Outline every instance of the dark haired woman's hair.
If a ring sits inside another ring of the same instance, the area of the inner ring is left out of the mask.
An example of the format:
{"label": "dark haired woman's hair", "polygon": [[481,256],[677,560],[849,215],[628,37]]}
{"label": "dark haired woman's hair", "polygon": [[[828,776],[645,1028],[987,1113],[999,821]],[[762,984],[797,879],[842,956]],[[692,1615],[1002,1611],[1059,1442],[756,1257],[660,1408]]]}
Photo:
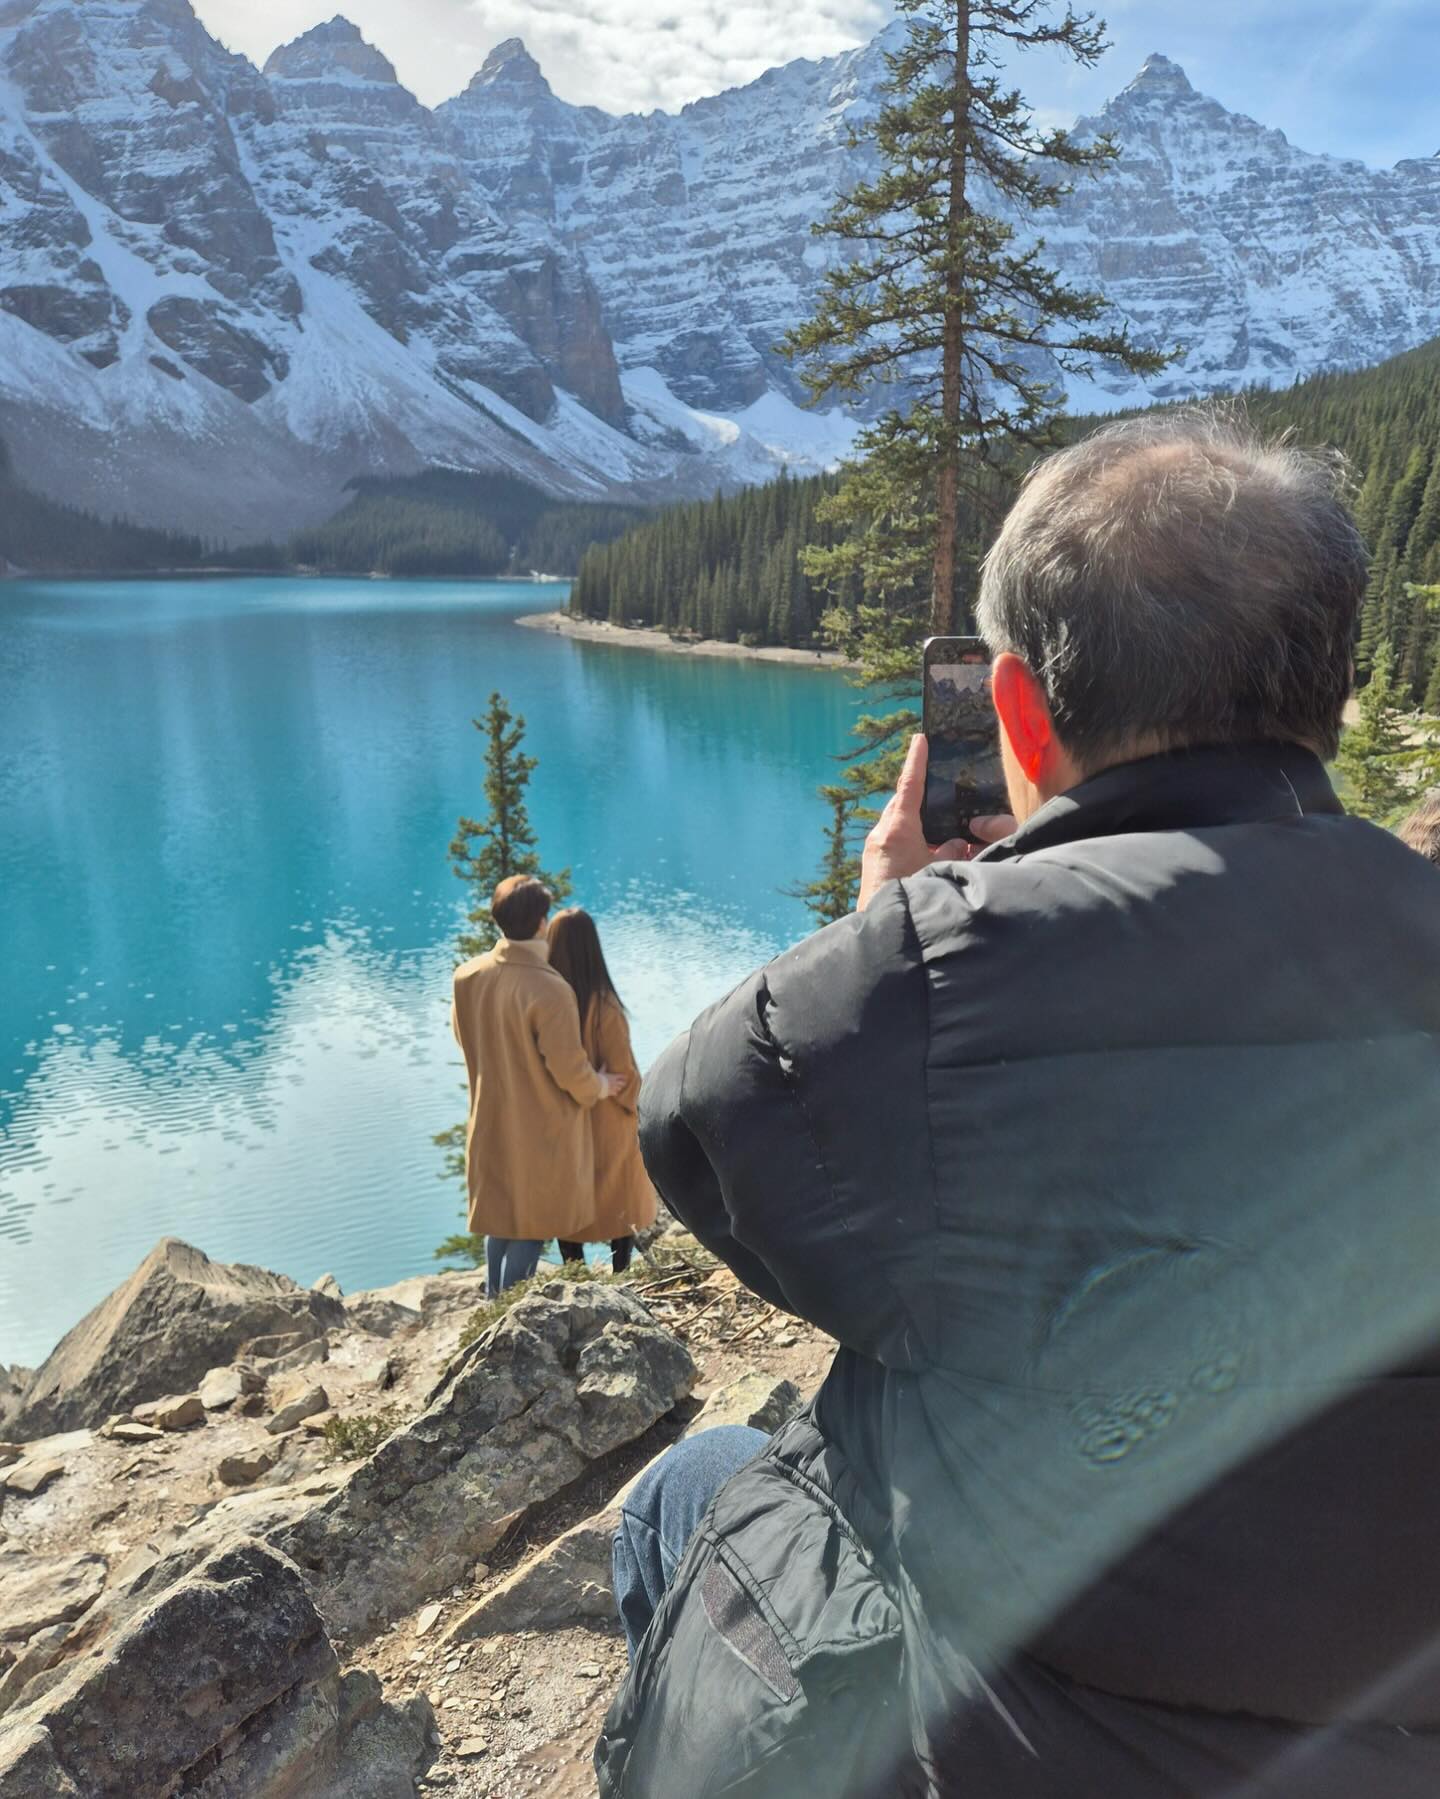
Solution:
{"label": "dark haired woman's hair", "polygon": [[561,910],[551,920],[548,929],[550,963],[569,983],[576,992],[582,1031],[588,1030],[595,1009],[607,996],[622,1004],[609,973],[594,920],[584,909],[576,907]]}
{"label": "dark haired woman's hair", "polygon": [[1398,834],[1403,842],[1440,867],[1440,787],[1427,792],[1416,809],[1398,828]]}
{"label": "dark haired woman's hair", "polygon": [[528,941],[538,934],[553,902],[550,892],[542,883],[528,876],[510,876],[497,886],[490,913],[504,936],[515,941]]}

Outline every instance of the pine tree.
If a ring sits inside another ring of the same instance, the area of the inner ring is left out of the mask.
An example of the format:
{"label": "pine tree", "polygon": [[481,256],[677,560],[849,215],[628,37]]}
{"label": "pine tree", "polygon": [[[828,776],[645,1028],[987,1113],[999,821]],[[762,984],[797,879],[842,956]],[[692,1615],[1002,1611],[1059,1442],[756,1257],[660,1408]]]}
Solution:
{"label": "pine tree", "polygon": [[1405,565],[1407,577],[1411,580],[1422,580],[1427,558],[1440,540],[1440,455],[1435,455],[1432,460],[1427,481],[1418,510],[1407,539]]}
{"label": "pine tree", "polygon": [[1408,582],[1403,586],[1406,600],[1404,628],[1395,645],[1397,661],[1397,681],[1401,696],[1407,705],[1419,704],[1425,695],[1434,645],[1436,640],[1435,617],[1440,596],[1433,588]]}
{"label": "pine tree", "polygon": [[1410,729],[1396,684],[1393,651],[1387,640],[1378,647],[1370,680],[1358,697],[1358,720],[1343,736],[1335,764],[1343,780],[1343,795],[1348,810],[1359,816],[1387,824],[1411,802],[1417,789],[1433,783],[1440,758],[1432,741]]}
{"label": "pine tree", "polygon": [[[541,869],[524,796],[538,760],[523,753],[525,718],[512,714],[501,693],[492,691],[485,717],[471,721],[485,739],[483,791],[490,811],[482,823],[462,815],[448,850],[455,874],[472,890],[464,929],[456,936],[456,965],[493,947],[500,937],[490,913],[490,902],[500,881],[514,875],[529,875],[545,884],[558,904],[568,897],[571,889],[568,869],[549,875]],[[465,1125],[463,1121],[432,1139],[445,1152],[441,1178],[465,1178]],[[449,1238],[434,1251],[438,1260],[461,1259],[481,1265],[484,1259],[484,1238],[467,1233]]]}
{"label": "pine tree", "polygon": [[568,868],[552,875],[541,870],[524,794],[538,761],[521,750],[526,727],[523,717],[513,715],[500,693],[492,692],[485,718],[471,721],[485,739],[484,793],[490,810],[483,823],[461,816],[449,851],[454,871],[473,891],[464,929],[457,938],[457,962],[492,949],[499,935],[490,914],[490,902],[498,882],[516,874],[529,875],[542,882],[560,903],[571,891]]}
{"label": "pine tree", "polygon": [[[1104,323],[1104,296],[1071,289],[1042,260],[1043,245],[1021,249],[1013,226],[980,208],[982,197],[1014,217],[1033,218],[1054,207],[1069,191],[1064,176],[1098,172],[1118,154],[1110,140],[1079,144],[1064,130],[1041,130],[1024,98],[995,72],[1017,50],[1053,46],[1087,67],[1108,47],[1094,15],[1057,11],[1055,0],[897,0],[907,25],[905,43],[887,55],[885,102],[851,142],[878,152],[881,173],[856,185],[815,229],[857,253],[829,273],[817,312],[785,340],[813,394],[862,397],[895,382],[902,397],[866,426],[858,439],[868,476],[859,489],[846,483],[838,509],[888,545],[880,557],[929,546],[929,631],[939,635],[953,630],[961,587],[958,564],[963,503],[984,504],[992,495],[985,473],[1010,447],[1047,445],[1060,393],[1046,369],[1081,373],[1097,358],[1136,372],[1156,372],[1167,360]],[[874,598],[885,594],[882,579],[871,582]]]}
{"label": "pine tree", "polygon": [[850,788],[832,786],[820,789],[832,807],[832,821],[826,832],[826,853],[817,879],[787,892],[802,900],[821,925],[829,924],[849,915],[854,910],[860,878],[860,858],[851,847],[851,833],[856,814],[856,796]]}

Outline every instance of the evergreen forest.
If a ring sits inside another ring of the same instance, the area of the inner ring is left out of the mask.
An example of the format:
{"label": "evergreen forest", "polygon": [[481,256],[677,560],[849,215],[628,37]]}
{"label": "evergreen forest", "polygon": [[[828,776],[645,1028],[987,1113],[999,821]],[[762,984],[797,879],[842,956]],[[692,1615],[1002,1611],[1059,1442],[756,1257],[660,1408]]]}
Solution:
{"label": "evergreen forest", "polygon": [[362,478],[352,483],[352,498],[328,522],[296,533],[285,543],[265,542],[230,548],[205,543],[199,536],[141,526],[121,518],[106,519],[29,490],[0,439],[0,565],[38,574],[71,573],[134,574],[202,568],[421,576],[483,576],[514,572],[574,573],[587,546],[614,538],[650,515],[637,506],[561,501],[516,478],[442,469],[387,480]]}
{"label": "evergreen forest", "polygon": [[284,549],[288,564],[329,572],[405,575],[496,575],[504,572],[574,574],[587,546],[616,537],[649,515],[636,506],[561,501],[514,477],[436,468],[398,479],[360,478],[350,484],[355,497],[326,523],[294,535]]}
{"label": "evergreen forest", "polygon": [[[1356,659],[1363,679],[1381,642],[1391,645],[1399,697],[1440,713],[1440,596],[1430,590],[1440,585],[1440,339],[1366,371],[1320,374],[1284,390],[1253,389],[1242,397],[1253,422],[1269,433],[1290,430],[1304,444],[1332,446],[1348,456],[1355,472],[1357,517],[1375,558]],[[814,640],[829,606],[852,612],[862,603],[857,581],[830,592],[802,570],[804,547],[830,548],[839,528],[816,520],[816,503],[837,486],[837,476],[787,479],[706,502],[676,505],[582,558],[570,607],[581,616],[747,642],[806,645]],[[986,528],[975,513],[962,517],[962,539],[972,561],[983,548]],[[1099,420],[1062,420],[1063,435],[1078,435]]]}
{"label": "evergreen forest", "polygon": [[32,493],[22,483],[5,443],[0,438],[0,573],[6,564],[35,573],[88,571],[124,574],[200,564],[204,552],[197,537],[137,526],[120,519],[109,519]]}

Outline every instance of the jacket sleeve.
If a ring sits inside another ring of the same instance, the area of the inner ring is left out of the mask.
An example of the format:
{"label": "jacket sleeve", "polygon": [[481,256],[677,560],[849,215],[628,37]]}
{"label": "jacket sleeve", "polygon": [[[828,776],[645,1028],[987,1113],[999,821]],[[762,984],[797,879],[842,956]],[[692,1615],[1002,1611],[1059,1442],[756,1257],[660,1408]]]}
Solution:
{"label": "jacket sleeve", "polygon": [[597,1024],[597,1048],[599,1065],[606,1072],[624,1077],[625,1085],[614,1101],[632,1115],[638,1110],[641,1085],[641,1077],[634,1057],[629,1028],[623,1009],[616,1003],[602,1004]]}
{"label": "jacket sleeve", "polygon": [[601,1077],[588,1060],[581,1038],[577,1000],[569,985],[558,979],[545,981],[545,990],[537,1000],[532,1017],[537,1046],[553,1081],[579,1105],[588,1109],[604,1096]]}
{"label": "jacket sleeve", "polygon": [[756,1293],[820,1326],[844,1344],[896,1367],[923,1361],[929,1321],[920,1315],[932,1286],[915,1263],[933,1237],[935,1206],[926,1077],[929,1005],[924,964],[904,893],[897,882],[864,913],[831,925],[751,978],[706,1013],[659,1060],[644,1082],[640,1105],[641,1144],[651,1178],[675,1214]]}

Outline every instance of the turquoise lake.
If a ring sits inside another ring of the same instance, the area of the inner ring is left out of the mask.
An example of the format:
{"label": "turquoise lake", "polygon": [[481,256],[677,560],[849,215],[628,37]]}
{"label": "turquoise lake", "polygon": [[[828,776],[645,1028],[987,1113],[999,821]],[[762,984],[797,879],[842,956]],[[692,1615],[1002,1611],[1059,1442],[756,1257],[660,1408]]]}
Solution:
{"label": "turquoise lake", "polygon": [[348,1291],[433,1268],[432,1247],[461,1224],[459,1188],[440,1179],[432,1135],[463,1115],[462,1071],[447,1024],[451,945],[465,897],[445,854],[458,813],[483,813],[481,742],[470,722],[497,687],[528,722],[527,749],[540,759],[528,798],[546,866],[571,865],[577,899],[597,916],[644,1066],[708,1002],[808,929],[808,913],[781,888],[812,873],[824,848],[817,782],[832,777],[858,698],[833,672],[586,644],[515,624],[516,615],[563,604],[564,587],[498,583],[241,579],[237,581],[0,584],[0,1206],[0,1362],[32,1365],[167,1232],[221,1259],[261,1263],[307,1283],[330,1270]]}

